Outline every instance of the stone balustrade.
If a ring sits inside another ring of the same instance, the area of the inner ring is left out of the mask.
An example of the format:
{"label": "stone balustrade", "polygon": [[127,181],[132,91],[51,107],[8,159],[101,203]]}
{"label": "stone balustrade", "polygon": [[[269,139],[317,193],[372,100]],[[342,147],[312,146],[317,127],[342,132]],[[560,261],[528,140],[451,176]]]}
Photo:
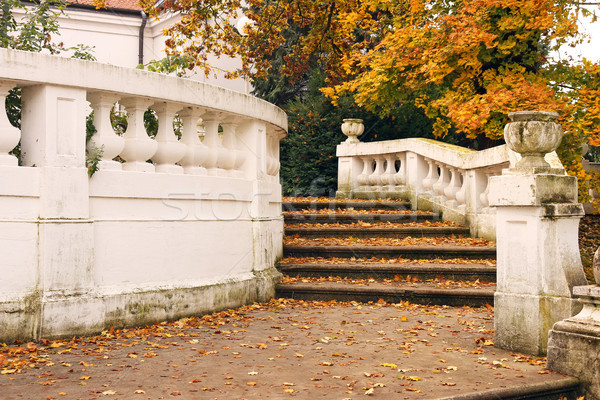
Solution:
{"label": "stone balustrade", "polygon": [[[411,138],[367,143],[357,142],[344,142],[337,146],[337,155],[339,159],[337,196],[349,198],[409,198],[414,209],[440,211],[444,219],[469,226],[473,235],[491,239],[495,239],[495,209],[489,207],[488,188],[490,177],[500,175],[504,169],[514,164],[520,159],[520,155],[510,150],[504,145],[481,151],[476,151],[428,139],[418,138]],[[554,152],[545,157],[554,166],[562,166]]]}
{"label": "stone balustrade", "polygon": [[[503,169],[513,166],[521,159],[521,155],[511,150],[505,145],[479,151],[464,148],[433,140],[420,138],[403,139],[366,143],[360,142],[348,126],[349,139],[337,146],[337,155],[339,159],[337,196],[344,198],[410,198],[415,209],[440,211],[445,219],[469,226],[473,235],[495,239],[495,209],[489,207],[488,192],[489,177],[501,175]],[[564,167],[554,151],[545,156],[546,161],[554,168],[560,169]],[[583,167],[587,170],[600,172],[600,163],[594,163],[583,160]],[[591,203],[584,203],[586,213],[598,213]],[[591,200],[598,200],[600,196],[597,191],[590,189]],[[344,121],[362,121],[354,119]],[[362,132],[359,128],[354,129]]]}
{"label": "stone balustrade", "polygon": [[[18,86],[22,93],[21,130],[11,126],[4,109],[0,110],[0,323],[0,341],[92,333],[110,326],[124,326],[216,310],[270,298],[279,275],[273,266],[282,253],[281,188],[279,184],[279,142],[288,128],[285,112],[260,99],[203,83],[133,69],[0,48],[0,103],[3,108],[8,91]],[[116,102],[127,117],[127,128],[121,136],[115,132],[110,115]],[[159,124],[155,138],[150,136],[144,124],[144,113],[151,108]],[[86,145],[90,153],[99,153],[98,170],[89,178],[86,166]],[[86,144],[86,118],[93,109],[95,133]],[[10,152],[19,144],[21,153],[20,163]]]}

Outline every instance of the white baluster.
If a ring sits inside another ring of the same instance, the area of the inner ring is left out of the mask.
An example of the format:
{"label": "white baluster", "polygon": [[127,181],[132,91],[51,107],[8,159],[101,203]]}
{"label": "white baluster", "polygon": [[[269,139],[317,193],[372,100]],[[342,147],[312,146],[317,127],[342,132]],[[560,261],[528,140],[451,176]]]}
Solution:
{"label": "white baluster", "polygon": [[398,185],[405,185],[406,183],[406,153],[399,153],[398,155],[397,153],[397,158],[400,162],[400,166],[397,173],[394,176],[394,182]]}
{"label": "white baluster", "polygon": [[275,176],[278,174],[280,166],[278,156],[277,157],[278,151],[278,141],[275,135],[269,135],[267,139],[267,174],[271,176]]}
{"label": "white baluster", "polygon": [[237,154],[236,143],[236,129],[238,124],[233,121],[229,121],[221,124],[223,131],[223,146],[227,151],[222,160],[219,158],[219,167],[228,171],[229,176],[236,176],[236,172],[235,170]]}
{"label": "white baluster", "polygon": [[128,123],[127,128],[123,136],[125,143],[124,148],[120,155],[126,162],[122,166],[123,170],[145,172],[155,172],[154,166],[146,161],[152,158],[158,147],[158,143],[149,137],[144,125],[144,113],[154,101],[150,99],[137,97],[131,97],[122,100],[121,103],[126,109],[128,114]]}
{"label": "white baluster", "polygon": [[0,80],[0,165],[9,166],[18,166],[18,160],[14,155],[8,154],[11,151],[16,147],[20,140],[21,136],[21,131],[12,125],[8,119],[5,106],[6,97],[11,89],[15,87],[14,83],[10,81]]}
{"label": "white baluster", "polygon": [[444,188],[443,193],[447,199],[450,203],[450,204],[454,205],[456,198],[456,193],[460,190],[461,186],[461,182],[460,173],[457,169],[452,167],[448,167],[448,170],[451,175],[450,181],[448,185]]}
{"label": "white baluster", "polygon": [[448,170],[445,165],[441,163],[437,163],[440,171],[439,176],[437,182],[433,184],[433,190],[438,196],[443,197],[445,188],[448,186],[449,182]]}
{"label": "white baluster", "polygon": [[247,155],[243,148],[244,148],[241,137],[236,130],[235,141],[235,166],[234,164],[235,176],[242,178],[244,176],[244,164],[247,158]]}
{"label": "white baluster", "polygon": [[425,160],[428,164],[428,173],[424,180],[423,179],[422,185],[426,192],[431,192],[433,195],[433,187],[434,183],[436,183],[439,178],[437,165],[431,159],[425,158]]}
{"label": "white baluster", "polygon": [[226,157],[227,150],[223,146],[219,134],[219,127],[221,119],[219,113],[209,112],[203,118],[203,123],[206,131],[203,143],[206,145],[209,151],[205,166],[208,170],[208,174],[214,176],[225,176],[226,172],[219,165],[223,162],[222,159]]}
{"label": "white baluster", "polygon": [[200,141],[198,133],[198,122],[205,110],[198,107],[185,107],[179,114],[182,121],[182,135],[181,142],[186,145],[186,151],[184,156],[179,162],[182,166],[185,174],[202,175],[206,175],[206,169],[201,166],[203,162],[208,156],[208,148]]}
{"label": "white baluster", "polygon": [[372,160],[370,157],[366,156],[364,157],[360,157],[363,162],[363,169],[357,178],[357,181],[360,187],[364,190],[365,190],[368,184],[368,179],[372,172]]}
{"label": "white baluster", "polygon": [[382,156],[375,156],[374,158],[375,164],[375,168],[373,172],[369,177],[368,181],[369,181],[370,185],[376,187],[376,188],[381,186],[382,182],[383,166],[384,160]]}
{"label": "white baluster", "polygon": [[459,207],[466,204],[467,182],[467,178],[466,171],[457,169],[456,171],[461,175],[462,179],[462,184],[460,185],[460,189],[456,192],[455,197],[458,203]]}
{"label": "white baluster", "polygon": [[156,152],[152,159],[155,164],[156,172],[179,174],[183,174],[183,167],[174,164],[181,160],[186,155],[186,145],[178,140],[174,132],[173,123],[175,115],[183,106],[175,103],[161,102],[155,104],[153,108],[157,115],[158,119],[158,131],[156,137],[158,143],[158,147]]}
{"label": "white baluster", "polygon": [[384,156],[385,162],[385,169],[382,175],[382,184],[388,186],[388,190],[392,190],[395,183],[394,176],[396,172],[395,167],[395,154],[388,154]]}
{"label": "white baluster", "polygon": [[111,93],[96,92],[87,94],[87,99],[90,103],[94,111],[94,119],[93,123],[96,130],[88,144],[88,151],[92,152],[100,150],[101,152],[98,167],[101,170],[122,170],[122,163],[112,160],[124,150],[125,141],[124,138],[117,134],[113,128],[110,117],[115,102],[119,100],[119,96]]}
{"label": "white baluster", "polygon": [[490,178],[493,174],[489,172],[485,172],[486,177],[485,180],[486,184],[485,189],[480,195],[479,198],[482,205],[485,208],[489,207],[489,201],[488,197],[489,191],[489,186]]}

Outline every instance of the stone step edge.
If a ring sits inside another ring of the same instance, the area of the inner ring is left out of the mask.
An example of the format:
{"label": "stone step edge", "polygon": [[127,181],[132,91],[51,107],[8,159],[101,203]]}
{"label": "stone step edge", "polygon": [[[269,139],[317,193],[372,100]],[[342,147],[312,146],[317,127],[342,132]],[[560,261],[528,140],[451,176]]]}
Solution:
{"label": "stone step edge", "polygon": [[556,381],[533,383],[524,383],[518,386],[492,389],[478,392],[474,392],[445,397],[440,397],[435,400],[477,400],[504,399],[508,400],[513,399],[547,399],[554,395],[557,396],[565,394],[565,391],[574,392],[580,392],[580,382],[577,378],[571,377],[565,377]]}
{"label": "stone step edge", "polygon": [[410,246],[390,246],[374,245],[372,246],[360,245],[287,245],[283,245],[284,252],[301,252],[318,251],[335,253],[336,252],[352,252],[350,251],[377,253],[377,252],[386,253],[422,253],[426,254],[437,253],[466,254],[479,254],[496,255],[496,247],[488,246],[436,246],[432,245]]}
{"label": "stone step edge", "polygon": [[493,301],[495,288],[454,288],[450,289],[442,288],[421,288],[397,286],[393,287],[376,284],[370,284],[370,286],[361,286],[342,283],[336,283],[327,282],[323,283],[280,283],[276,285],[276,291],[284,291],[305,292],[329,294],[338,293],[347,293],[373,295],[391,295],[424,297],[435,296],[462,297],[476,297],[489,298]]}
{"label": "stone step edge", "polygon": [[297,214],[283,214],[284,222],[309,221],[313,221],[317,222],[322,221],[334,221],[334,222],[346,220],[356,221],[379,220],[387,221],[398,220],[414,220],[416,221],[421,220],[423,221],[435,219],[440,219],[439,214],[433,213],[396,213],[386,214],[382,213],[360,214],[338,214],[334,213],[328,214],[306,213],[301,213]]}
{"label": "stone step edge", "polygon": [[281,272],[296,271],[313,271],[318,272],[323,271],[327,271],[388,272],[392,273],[402,271],[410,272],[412,271],[433,273],[434,272],[482,272],[487,273],[496,271],[496,266],[488,266],[480,263],[468,264],[416,263],[392,263],[370,264],[349,263],[331,264],[305,263],[287,263],[281,264],[277,267]]}
{"label": "stone step edge", "polygon": [[348,234],[352,233],[369,234],[405,234],[409,236],[416,234],[431,234],[442,235],[463,234],[468,235],[470,232],[469,228],[465,227],[442,226],[442,227],[429,226],[417,227],[411,226],[401,227],[295,227],[292,225],[284,228],[285,234],[330,234],[334,233],[339,234]]}
{"label": "stone step edge", "polygon": [[401,281],[406,277],[417,278],[420,282],[439,279],[454,281],[468,281],[497,282],[497,272],[496,267],[479,264],[455,264],[450,267],[441,263],[425,265],[412,263],[394,264],[360,264],[356,265],[350,264],[339,264],[291,263],[289,264],[281,264],[276,268],[282,273],[290,276],[309,277],[326,277],[337,276],[352,279],[373,279],[377,280],[394,279],[399,276]]}
{"label": "stone step edge", "polygon": [[326,209],[349,208],[365,209],[388,208],[410,208],[412,204],[408,201],[351,201],[353,200],[345,201],[337,201],[324,202],[303,202],[285,201],[281,203],[284,210],[297,209]]}

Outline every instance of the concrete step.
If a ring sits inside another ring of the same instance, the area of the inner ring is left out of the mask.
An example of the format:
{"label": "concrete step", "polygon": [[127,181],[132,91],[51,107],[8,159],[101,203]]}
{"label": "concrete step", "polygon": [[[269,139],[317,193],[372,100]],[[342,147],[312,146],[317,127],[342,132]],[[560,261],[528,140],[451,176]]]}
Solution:
{"label": "concrete step", "polygon": [[291,263],[285,263],[278,266],[279,271],[290,276],[313,277],[319,277],[338,276],[343,278],[360,279],[370,278],[379,279],[393,279],[398,276],[404,278],[408,276],[417,278],[423,281],[430,279],[442,278],[455,281],[467,281],[496,282],[496,267],[489,266],[482,264],[474,264],[414,263],[393,264],[389,263],[345,263],[341,264]]}
{"label": "concrete step", "polygon": [[371,237],[388,238],[421,237],[439,237],[453,235],[463,235],[468,236],[470,232],[466,227],[451,226],[431,227],[433,226],[411,227],[365,227],[357,226],[341,227],[337,226],[333,227],[295,227],[292,225],[285,227],[285,234],[289,236],[299,235],[304,238],[331,237],[342,238],[348,237],[365,238]]}
{"label": "concrete step", "polygon": [[520,385],[515,385],[502,388],[491,389],[442,397],[437,397],[437,400],[487,400],[492,399],[515,400],[571,400],[582,399],[581,383],[577,378],[566,376],[561,379],[549,382],[542,382],[532,383],[524,382]]}
{"label": "concrete step", "polygon": [[495,287],[465,288],[437,288],[432,285],[423,283],[408,284],[401,284],[389,286],[378,283],[361,286],[335,282],[325,282],[323,283],[285,283],[276,285],[276,296],[295,299],[328,301],[332,300],[343,301],[360,301],[365,302],[383,300],[390,303],[397,303],[403,301],[420,304],[479,307],[487,304],[493,305]]}
{"label": "concrete step", "polygon": [[496,248],[485,246],[453,246],[449,245],[437,246],[428,245],[418,246],[363,246],[359,245],[337,246],[295,245],[284,245],[284,257],[320,257],[329,258],[333,257],[340,258],[390,258],[423,259],[433,258],[450,259],[460,258],[473,259],[495,259],[496,255]]}
{"label": "concrete step", "polygon": [[414,213],[406,212],[408,213],[395,213],[389,214],[367,213],[345,214],[319,214],[315,213],[293,214],[284,214],[284,221],[286,224],[301,223],[319,223],[323,224],[332,223],[340,223],[347,224],[361,222],[385,222],[387,221],[396,223],[409,222],[440,221],[439,214],[426,212]]}
{"label": "concrete step", "polygon": [[318,201],[301,201],[283,202],[282,207],[283,211],[290,211],[311,209],[313,210],[330,209],[334,210],[339,208],[342,209],[346,209],[351,208],[359,210],[379,209],[394,210],[411,209],[411,204],[407,201],[370,201],[332,200],[328,202]]}

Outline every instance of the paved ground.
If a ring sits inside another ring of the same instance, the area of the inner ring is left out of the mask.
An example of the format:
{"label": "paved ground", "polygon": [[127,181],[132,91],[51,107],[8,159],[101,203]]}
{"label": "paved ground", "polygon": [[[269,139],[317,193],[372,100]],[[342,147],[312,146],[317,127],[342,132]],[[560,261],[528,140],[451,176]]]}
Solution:
{"label": "paved ground", "polygon": [[199,318],[193,318],[136,329],[104,332],[101,336],[67,341],[33,343],[0,347],[0,399],[291,399],[349,399],[369,397],[384,399],[429,399],[467,393],[558,381],[565,377],[544,370],[544,359],[519,355],[493,347],[493,312],[491,308],[434,307],[404,304],[374,304],[307,302],[274,299],[269,305],[255,305]]}

